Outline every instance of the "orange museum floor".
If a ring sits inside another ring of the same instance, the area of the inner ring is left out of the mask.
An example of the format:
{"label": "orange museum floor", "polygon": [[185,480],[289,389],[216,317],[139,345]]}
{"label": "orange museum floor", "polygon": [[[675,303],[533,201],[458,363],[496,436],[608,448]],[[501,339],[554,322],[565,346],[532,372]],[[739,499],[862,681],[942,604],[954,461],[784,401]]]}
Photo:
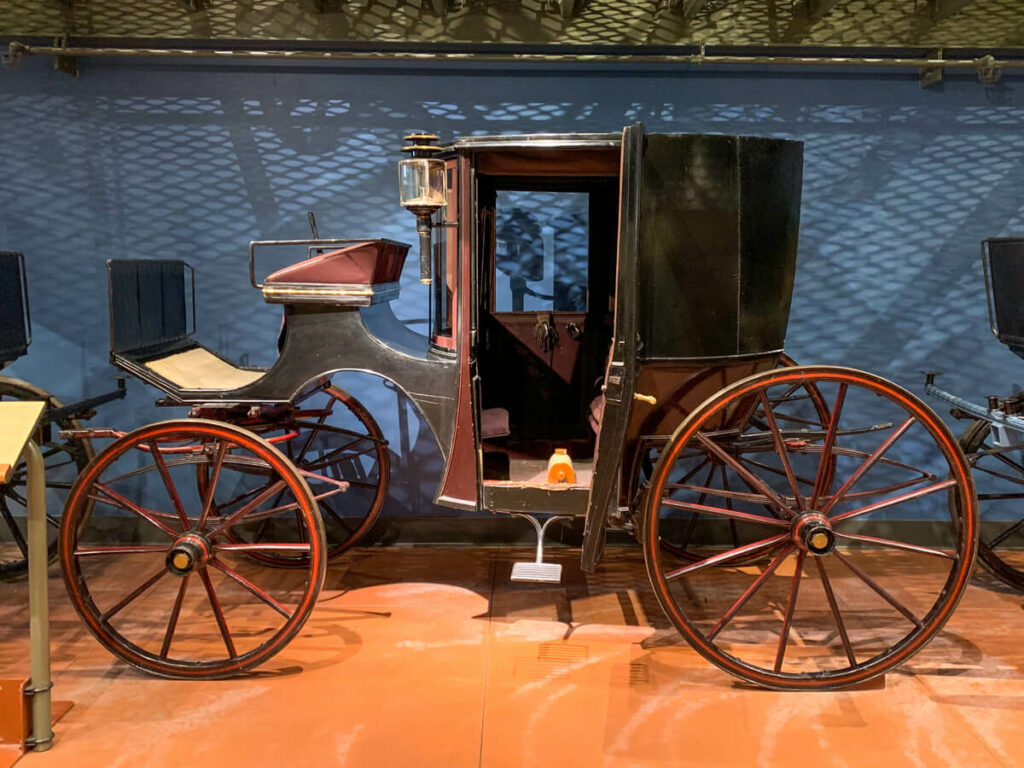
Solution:
{"label": "orange museum floor", "polygon": [[[51,571],[54,699],[73,699],[75,706],[57,725],[54,749],[22,757],[23,768],[118,766],[343,766],[383,768],[737,766],[1024,766],[1024,599],[980,571],[950,623],[930,646],[880,685],[833,693],[776,693],[741,686],[696,655],[666,624],[648,586],[639,548],[611,547],[596,574],[581,573],[576,549],[549,550],[549,557],[565,564],[562,585],[513,584],[508,580],[513,560],[531,558],[532,550],[503,548],[401,547],[357,550],[332,567],[319,605],[298,637],[259,671],[241,679],[183,683],[146,677],[114,659],[89,636],[68,603],[57,572]],[[0,584],[0,678],[27,675],[27,591],[24,584]]]}

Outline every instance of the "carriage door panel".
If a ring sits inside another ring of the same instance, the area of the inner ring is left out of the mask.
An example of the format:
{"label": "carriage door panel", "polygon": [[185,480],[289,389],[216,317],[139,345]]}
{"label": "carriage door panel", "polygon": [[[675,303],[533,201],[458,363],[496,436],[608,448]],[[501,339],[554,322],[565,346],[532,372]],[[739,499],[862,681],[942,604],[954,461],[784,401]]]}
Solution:
{"label": "carriage door panel", "polygon": [[640,123],[623,129],[619,196],[618,245],[616,265],[613,338],[610,357],[604,380],[604,398],[598,431],[593,467],[594,471],[585,525],[581,568],[592,572],[604,548],[606,520],[612,508],[617,506],[624,445],[632,408],[637,368],[638,326],[638,264],[640,253],[640,199],[643,177],[643,160],[646,144],[644,127]]}

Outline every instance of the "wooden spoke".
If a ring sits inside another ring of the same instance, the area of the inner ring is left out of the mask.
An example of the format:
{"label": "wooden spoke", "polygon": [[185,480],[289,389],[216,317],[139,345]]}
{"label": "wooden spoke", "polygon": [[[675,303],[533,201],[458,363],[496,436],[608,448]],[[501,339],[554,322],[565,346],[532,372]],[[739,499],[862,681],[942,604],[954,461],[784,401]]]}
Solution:
{"label": "wooden spoke", "polygon": [[835,401],[831,410],[831,414],[824,441],[816,475],[814,489],[809,504],[812,509],[816,508],[821,497],[827,490],[824,486],[831,473],[829,469],[841,415],[847,391],[846,383],[840,383],[838,387]]}
{"label": "wooden spoke", "polygon": [[880,546],[939,557],[952,560],[956,559],[956,555],[944,551],[894,540],[866,535],[846,533],[839,531],[833,531],[834,535],[839,538],[873,544]]}
{"label": "wooden spoke", "polygon": [[1024,466],[1013,460],[1003,451],[997,451],[990,454],[995,458],[1017,472],[1021,475],[1024,475]]}
{"label": "wooden spoke", "polygon": [[118,546],[107,546],[79,547],[74,550],[74,557],[84,557],[108,555],[139,554],[166,553],[169,548],[165,545],[120,545]]}
{"label": "wooden spoke", "polygon": [[826,503],[819,512],[827,517],[833,507],[842,500],[847,491],[877,463],[882,457],[917,420],[914,416],[910,416],[855,470],[839,489]]}
{"label": "wooden spoke", "polygon": [[791,539],[789,532],[761,540],[714,555],[695,563],[675,569],[665,574],[666,580],[671,580],[711,566],[719,565],[737,559],[769,550]]}
{"label": "wooden spoke", "polygon": [[271,485],[240,509],[229,516],[217,527],[208,533],[208,538],[213,539],[234,525],[240,520],[248,515],[275,494],[282,490],[286,487],[284,481],[277,481]]}
{"label": "wooden spoke", "polygon": [[783,549],[757,578],[730,607],[719,621],[707,635],[707,640],[713,640],[735,616],[782,563],[795,549],[795,545],[789,545]]}
{"label": "wooden spoke", "polygon": [[[735,547],[739,546],[738,534],[736,521],[733,517],[728,520],[733,546]],[[724,493],[729,494],[730,490],[726,471],[724,465],[719,465],[720,477]],[[726,508],[731,511],[734,509],[731,498],[726,495],[725,500]]]}
{"label": "wooden spoke", "polygon": [[948,479],[935,484],[893,497],[887,498],[863,507],[832,516],[831,520],[833,524],[872,513],[884,509],[933,494],[939,491],[947,490],[957,485],[957,479]]}
{"label": "wooden spoke", "polygon": [[26,498],[19,493],[14,487],[7,485],[3,489],[6,494],[23,508],[27,509],[28,504]]}
{"label": "wooden spoke", "polygon": [[914,614],[882,587],[875,582],[871,577],[852,561],[837,550],[833,550],[833,554],[868,586],[912,623],[917,627],[921,627],[922,623]]}
{"label": "wooden spoke", "polygon": [[209,565],[215,567],[244,588],[262,602],[267,605],[285,618],[289,618],[291,614],[283,605],[266,592],[225,564],[215,558],[209,561]]}
{"label": "wooden spoke", "polygon": [[777,673],[781,671],[791,629],[792,621],[797,599],[805,559],[807,554],[805,550],[800,550],[798,556],[791,583],[790,591],[788,599],[774,665],[774,671]]}
{"label": "wooden spoke", "polygon": [[[681,556],[687,556],[687,551],[696,528],[700,515],[698,514],[691,514],[684,535],[683,542],[681,547],[676,547],[673,545],[670,551],[677,550],[674,553]],[[712,462],[703,484],[706,486],[710,483],[715,471],[715,464]],[[693,469],[684,479],[684,481],[690,478],[701,467],[705,466],[709,461],[705,460],[698,467]],[[701,504],[706,500],[707,493],[703,493],[699,496],[698,503]]]}
{"label": "wooden spoke", "polygon": [[9,509],[6,500],[0,495],[0,512],[8,526],[15,541],[21,552],[23,557],[27,559],[28,555],[28,549],[27,542],[17,523]]}
{"label": "wooden spoke", "polygon": [[152,457],[162,479],[164,485],[181,522],[183,531],[188,531],[191,527],[176,487],[169,473],[169,470],[156,442],[152,440],[149,444]]}
{"label": "wooden spoke", "polygon": [[246,491],[237,495],[225,503],[217,505],[219,513],[222,514],[236,504],[257,494],[269,488],[273,484],[273,480],[265,485],[260,487]]}
{"label": "wooden spoke", "polygon": [[218,444],[217,452],[212,470],[209,478],[200,518],[197,524],[196,529],[200,531],[204,529],[206,522],[213,507],[215,493],[227,451],[228,446],[226,440],[220,440]]}
{"label": "wooden spoke", "polygon": [[1024,517],[1023,517],[1012,525],[1008,527],[986,544],[987,547],[994,548],[998,546],[1015,533],[1021,530],[1024,525]]}
{"label": "wooden spoke", "polygon": [[185,574],[181,579],[179,587],[168,623],[159,655],[161,659],[166,659],[168,655],[173,637],[180,614],[183,602],[191,574]]}
{"label": "wooden spoke", "polygon": [[141,507],[102,483],[96,482],[93,487],[106,497],[93,495],[89,498],[132,512],[153,525],[172,539],[176,539],[180,533],[174,530],[160,520],[161,513]]}
{"label": "wooden spoke", "polygon": [[739,460],[732,456],[714,441],[699,432],[695,437],[723,463],[729,466],[750,486],[761,493],[787,517],[792,517],[793,513],[785,502],[769,487],[765,483],[750,472]]}
{"label": "wooden spoke", "polygon": [[349,534],[353,533],[355,529],[349,525],[347,523],[334,509],[323,503],[319,503],[320,509],[324,512],[339,525]]}
{"label": "wooden spoke", "polygon": [[790,526],[789,522],[776,518],[771,518],[730,509],[668,499],[662,499],[662,505],[691,512],[697,514],[707,515],[732,519],[784,528],[788,529]]}
{"label": "wooden spoke", "polygon": [[832,613],[848,660],[851,665],[856,665],[857,661],[833,590],[824,563],[824,558],[816,557],[814,559],[824,591]]}
{"label": "wooden spoke", "polygon": [[[739,455],[739,459],[747,464],[780,476],[786,476],[782,470],[762,462],[752,459],[748,456]],[[804,485],[813,487],[815,481],[800,475],[795,475],[798,482]]]}
{"label": "wooden spoke", "polygon": [[166,569],[162,564],[159,571],[158,571],[100,616],[100,620],[105,623],[122,610],[137,598],[149,589],[164,576],[168,573]]}
{"label": "wooden spoke", "polygon": [[236,658],[238,654],[236,650],[225,618],[219,601],[210,579],[207,567],[203,566],[198,569],[199,576],[203,583],[210,605],[215,617],[221,635],[228,653],[231,658]]}
{"label": "wooden spoke", "polygon": [[764,414],[771,432],[774,444],[785,474],[793,491],[795,505],[798,513],[802,513],[804,509],[803,501],[800,494],[799,486],[791,465],[786,444],[779,429],[775,416],[763,389],[758,394]]}
{"label": "wooden spoke", "polygon": [[288,542],[268,542],[258,541],[251,543],[233,543],[217,544],[216,551],[270,552],[274,551],[291,552],[298,552],[309,553],[312,547],[310,543],[306,542],[302,543]]}
{"label": "wooden spoke", "polygon": [[1024,478],[1011,476],[1001,472],[998,472],[988,467],[983,467],[976,463],[973,468],[990,476],[998,478],[1017,485],[1024,485]]}

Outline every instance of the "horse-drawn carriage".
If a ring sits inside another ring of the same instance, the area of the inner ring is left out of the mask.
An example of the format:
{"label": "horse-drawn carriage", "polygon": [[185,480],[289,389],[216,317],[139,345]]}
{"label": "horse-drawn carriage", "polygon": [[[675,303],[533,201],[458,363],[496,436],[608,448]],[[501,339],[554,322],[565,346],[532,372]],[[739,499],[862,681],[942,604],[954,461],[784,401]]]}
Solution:
{"label": "horse-drawn carriage", "polygon": [[[642,544],[652,586],[671,623],[710,661],[749,682],[785,690],[852,685],[893,668],[922,648],[942,627],[964,590],[975,556],[978,522],[970,469],[949,429],[915,395],[877,376],[847,368],[794,366],[782,356],[797,252],[803,145],[793,141],[732,136],[649,134],[639,124],[616,134],[472,137],[440,147],[418,134],[399,172],[402,202],[419,220],[422,280],[430,284],[430,334],[414,335],[391,312],[408,246],[382,239],[259,241],[250,244],[250,281],[285,312],[278,361],[266,370],[237,366],[195,340],[190,269],[180,261],[109,261],[113,364],[164,391],[163,405],[190,406],[191,414],[129,432],[74,430],[68,437],[115,437],[78,477],[65,510],[60,557],[70,598],[94,635],[122,660],[161,676],[219,678],[256,666],[283,648],[305,622],[318,598],[328,560],[354,544],[373,524],[387,491],[390,449],[364,407],[331,381],[341,371],[372,372],[402,390],[433,434],[445,465],[434,499],[439,506],[527,515],[544,535],[538,517],[584,516],[582,568],[597,568],[609,527],[632,531]],[[257,281],[257,255],[273,248],[302,248],[307,258]],[[538,546],[538,564],[518,571],[521,578],[550,578]]]}
{"label": "horse-drawn carriage", "polygon": [[[933,383],[938,372],[929,372],[926,383],[927,393],[951,404],[953,416],[972,421],[961,437],[961,446],[974,470],[981,523],[979,558],[989,571],[1005,583],[1017,589],[1024,589],[1024,517],[1020,510],[1020,503],[1024,498],[1024,392],[1019,391],[1006,397],[988,396],[986,405],[978,405],[941,390]],[[980,244],[991,330],[995,336],[1019,357],[1024,357],[1024,314],[1021,310],[1021,296],[1024,289],[1024,237],[988,238]]]}
{"label": "horse-drawn carriage", "polygon": [[[48,549],[51,559],[56,557],[59,523],[59,510],[63,508],[69,490],[77,475],[94,455],[91,443],[85,436],[62,438],[58,430],[81,428],[80,421],[93,417],[97,406],[125,395],[124,380],[120,380],[117,389],[109,393],[65,405],[54,395],[29,382],[6,376],[0,376],[0,401],[41,400],[47,404],[35,440],[42,450],[45,464],[48,531]],[[32,340],[26,268],[23,253],[0,251],[0,370],[27,353]],[[0,581],[18,580],[27,574],[27,532],[26,469],[23,462],[16,470],[11,483],[0,486]]]}

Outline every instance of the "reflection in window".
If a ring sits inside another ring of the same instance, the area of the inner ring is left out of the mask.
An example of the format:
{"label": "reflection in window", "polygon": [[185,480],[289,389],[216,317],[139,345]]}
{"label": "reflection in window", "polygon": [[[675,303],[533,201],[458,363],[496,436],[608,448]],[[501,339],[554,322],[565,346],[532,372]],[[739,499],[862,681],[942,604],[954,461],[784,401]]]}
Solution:
{"label": "reflection in window", "polygon": [[502,190],[497,192],[495,230],[495,261],[494,312],[522,312],[551,311],[585,312],[587,308],[588,220],[589,194],[579,192],[518,191]]}

